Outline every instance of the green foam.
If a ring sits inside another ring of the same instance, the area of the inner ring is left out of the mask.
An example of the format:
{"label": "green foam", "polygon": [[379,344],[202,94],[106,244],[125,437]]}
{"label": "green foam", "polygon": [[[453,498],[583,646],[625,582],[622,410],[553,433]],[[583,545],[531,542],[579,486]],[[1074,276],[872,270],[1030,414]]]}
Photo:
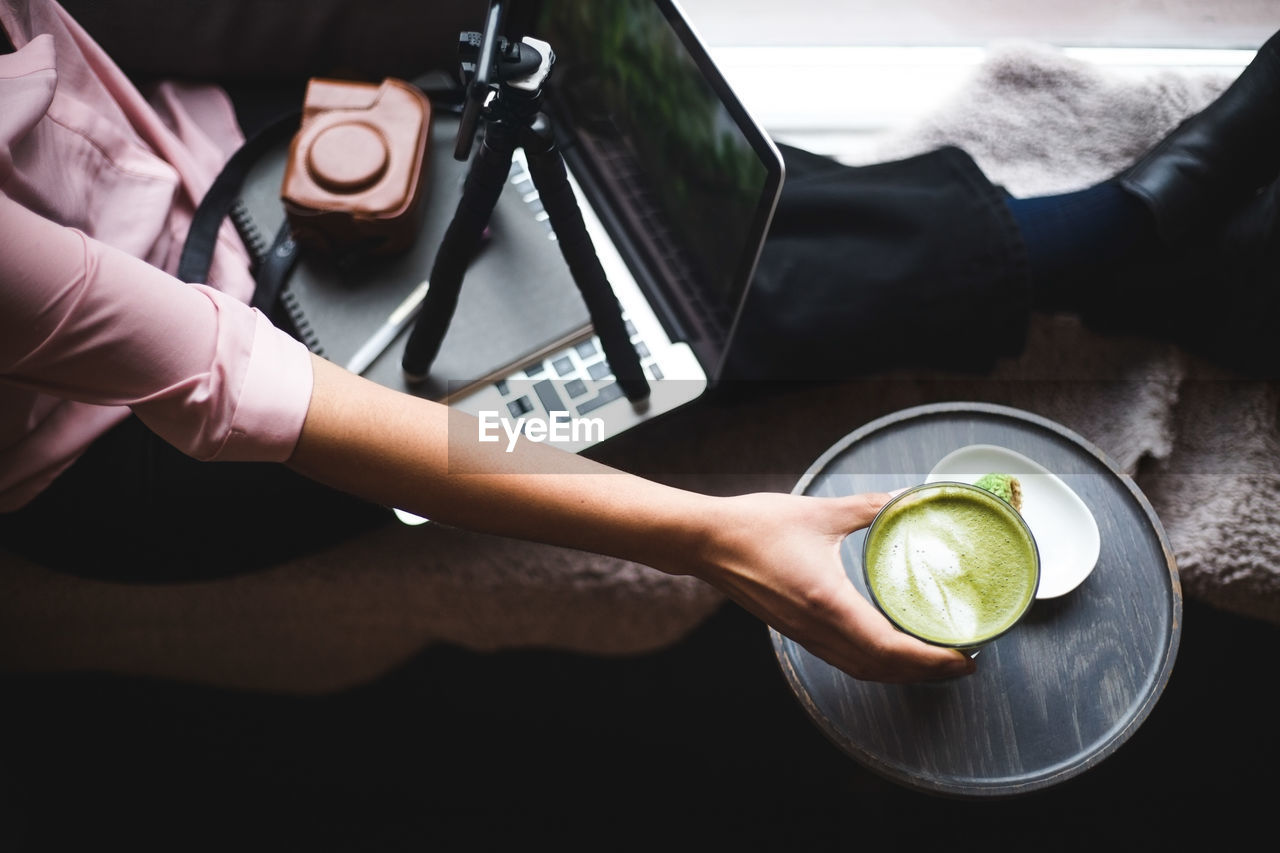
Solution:
{"label": "green foam", "polygon": [[1018,620],[1034,597],[1037,580],[1035,543],[1014,510],[995,497],[960,487],[944,487],[907,495],[886,509],[868,537],[866,554],[868,583],[882,608],[894,622],[914,634],[935,643],[959,646],[978,644],[1005,631]]}

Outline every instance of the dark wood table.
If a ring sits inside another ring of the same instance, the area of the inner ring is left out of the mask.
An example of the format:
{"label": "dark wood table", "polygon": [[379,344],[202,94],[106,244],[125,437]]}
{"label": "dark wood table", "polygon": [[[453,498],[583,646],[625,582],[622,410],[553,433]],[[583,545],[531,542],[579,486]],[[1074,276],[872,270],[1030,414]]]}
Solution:
{"label": "dark wood table", "polygon": [[[939,683],[891,685],[856,680],[815,657],[790,640],[772,631],[774,650],[784,676],[812,720],[840,748],[866,767],[912,789],[964,797],[1005,796],[1045,788],[1084,772],[1117,750],[1145,720],[1169,680],[1181,632],[1182,596],[1177,570],[1163,527],[1139,488],[1103,452],[1061,425],[1021,410],[979,403],[949,403],[913,408],[881,418],[851,433],[820,457],[794,488],[798,494],[829,495],[891,490],[922,482],[937,461],[955,449],[972,444],[999,444],[1036,460],[1067,483],[1094,513],[1101,536],[1101,553],[1095,569],[1078,588],[1059,598],[1036,601],[1025,622],[981,651],[976,675]],[[864,530],[847,537],[842,552],[847,574],[865,596],[859,563]]]}

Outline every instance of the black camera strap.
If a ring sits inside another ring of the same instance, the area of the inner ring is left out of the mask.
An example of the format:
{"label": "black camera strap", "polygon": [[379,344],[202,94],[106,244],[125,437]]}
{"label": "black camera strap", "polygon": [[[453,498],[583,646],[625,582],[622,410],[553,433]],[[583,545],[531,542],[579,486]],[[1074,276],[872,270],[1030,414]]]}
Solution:
{"label": "black camera strap", "polygon": [[[176,276],[181,281],[192,283],[205,283],[210,269],[218,231],[238,199],[245,177],[261,156],[278,144],[289,139],[298,130],[301,113],[297,109],[284,114],[264,126],[233,153],[198,206],[182,251]],[[296,261],[298,250],[286,220],[277,233],[272,244],[262,253],[254,252],[255,291],[251,305],[269,314],[277,303],[288,275]]]}

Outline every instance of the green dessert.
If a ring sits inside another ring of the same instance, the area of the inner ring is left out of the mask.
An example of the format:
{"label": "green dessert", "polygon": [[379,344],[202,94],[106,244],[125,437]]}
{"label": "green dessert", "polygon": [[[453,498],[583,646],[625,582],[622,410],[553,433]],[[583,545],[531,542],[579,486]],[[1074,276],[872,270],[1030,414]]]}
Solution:
{"label": "green dessert", "polygon": [[899,627],[931,643],[961,647],[977,646],[1002,633],[1018,621],[1034,599],[1038,581],[1038,555],[1033,537],[1011,504],[985,490],[960,484],[939,483],[910,490],[886,506],[869,530],[864,548],[864,562],[868,587],[882,610]]}
{"label": "green dessert", "polygon": [[1022,507],[1022,499],[1021,484],[1017,478],[1009,474],[989,473],[975,481],[974,485],[991,492],[1002,498],[1016,509],[1020,511]]}

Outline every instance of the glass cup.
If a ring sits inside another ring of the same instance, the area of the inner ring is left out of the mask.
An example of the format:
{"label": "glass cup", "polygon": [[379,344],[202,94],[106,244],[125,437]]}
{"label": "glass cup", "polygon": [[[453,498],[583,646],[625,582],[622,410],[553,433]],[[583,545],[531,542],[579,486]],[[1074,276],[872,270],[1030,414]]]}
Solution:
{"label": "glass cup", "polygon": [[869,525],[862,549],[862,575],[871,600],[897,628],[928,643],[958,649],[971,656],[1018,624],[1033,604],[1040,580],[1040,557],[1035,539],[1021,514],[1002,498],[973,485],[956,482],[933,482],[909,488],[888,500]]}

